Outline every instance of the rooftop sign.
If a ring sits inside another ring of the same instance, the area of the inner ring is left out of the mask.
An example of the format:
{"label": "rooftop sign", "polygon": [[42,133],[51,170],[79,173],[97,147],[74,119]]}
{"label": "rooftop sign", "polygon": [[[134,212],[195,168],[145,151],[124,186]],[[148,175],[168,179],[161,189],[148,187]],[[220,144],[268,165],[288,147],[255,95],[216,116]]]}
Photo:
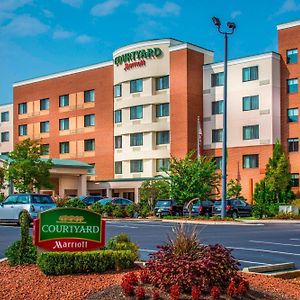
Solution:
{"label": "rooftop sign", "polygon": [[49,251],[83,251],[96,249],[105,245],[105,221],[101,221],[101,215],[84,209],[70,208],[56,208],[58,209],[53,209],[40,213],[39,218],[34,220],[33,236],[34,244],[39,247]]}
{"label": "rooftop sign", "polygon": [[117,56],[114,60],[114,64],[117,66],[122,65],[124,62],[125,66],[124,70],[128,70],[134,67],[137,67],[146,65],[146,63],[145,59],[149,59],[156,58],[161,56],[163,52],[160,48],[147,48],[149,49],[135,50],[137,51],[128,52],[124,54]]}

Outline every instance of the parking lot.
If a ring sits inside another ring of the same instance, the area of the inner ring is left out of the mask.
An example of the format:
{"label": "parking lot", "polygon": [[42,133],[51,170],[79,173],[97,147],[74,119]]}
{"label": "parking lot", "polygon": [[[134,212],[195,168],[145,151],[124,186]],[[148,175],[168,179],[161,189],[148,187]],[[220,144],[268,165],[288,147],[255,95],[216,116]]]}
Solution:
{"label": "parking lot", "polygon": [[[223,224],[217,225],[185,225],[188,226],[195,226],[200,241],[205,244],[210,244],[221,243],[233,250],[233,255],[241,262],[241,267],[288,262],[295,262],[297,268],[300,268],[300,224],[290,223],[287,224],[281,223],[279,224],[257,224],[227,225]],[[139,245],[142,259],[147,259],[149,254],[156,250],[156,246],[164,243],[172,232],[173,223],[169,223],[152,221],[107,221],[107,239],[120,233],[127,233],[133,241]],[[6,247],[19,238],[20,230],[18,226],[4,225],[0,225],[0,258],[3,258]]]}

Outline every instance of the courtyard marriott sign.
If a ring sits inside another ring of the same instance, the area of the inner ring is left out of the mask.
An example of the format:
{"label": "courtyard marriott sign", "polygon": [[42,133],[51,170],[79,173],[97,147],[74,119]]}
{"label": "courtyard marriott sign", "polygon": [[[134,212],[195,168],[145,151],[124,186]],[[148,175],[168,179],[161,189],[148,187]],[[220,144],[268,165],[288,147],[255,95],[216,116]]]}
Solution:
{"label": "courtyard marriott sign", "polygon": [[105,245],[105,221],[101,220],[101,215],[84,209],[70,208],[57,208],[40,213],[39,218],[34,220],[33,239],[35,245],[46,250],[53,251],[83,251],[96,249]]}
{"label": "courtyard marriott sign", "polygon": [[149,49],[138,50],[126,53],[116,57],[114,60],[115,65],[118,66],[124,63],[125,65],[124,70],[126,71],[132,68],[146,65],[146,63],[145,59],[147,59],[156,58],[161,56],[163,52],[160,48],[147,48]]}

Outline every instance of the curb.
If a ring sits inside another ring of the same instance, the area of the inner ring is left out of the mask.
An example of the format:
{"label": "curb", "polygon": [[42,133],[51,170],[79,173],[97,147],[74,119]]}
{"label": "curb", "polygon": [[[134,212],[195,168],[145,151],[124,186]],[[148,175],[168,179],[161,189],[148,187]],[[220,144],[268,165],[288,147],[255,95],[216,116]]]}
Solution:
{"label": "curb", "polygon": [[187,224],[191,224],[210,225],[226,225],[245,226],[263,226],[264,224],[260,223],[262,222],[250,223],[245,223],[238,221],[214,221],[188,220],[164,220],[163,218],[162,222],[165,223],[170,223]]}
{"label": "curb", "polygon": [[0,259],[0,263],[6,261],[7,260],[6,256],[5,258]]}
{"label": "curb", "polygon": [[255,266],[251,267],[243,268],[243,272],[253,272],[257,273],[270,272],[280,271],[287,270],[295,270],[295,263],[293,262],[287,262],[289,263],[271,264],[260,266]]}

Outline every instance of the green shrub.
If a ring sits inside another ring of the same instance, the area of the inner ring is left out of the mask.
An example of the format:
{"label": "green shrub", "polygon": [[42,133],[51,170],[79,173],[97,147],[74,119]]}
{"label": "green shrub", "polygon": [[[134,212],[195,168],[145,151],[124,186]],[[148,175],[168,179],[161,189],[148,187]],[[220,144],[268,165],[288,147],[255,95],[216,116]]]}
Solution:
{"label": "green shrub", "polygon": [[109,202],[107,203],[103,206],[103,211],[106,215],[107,213],[107,216],[112,216],[113,209],[113,205]]}
{"label": "green shrub", "polygon": [[96,202],[92,204],[90,208],[91,208],[92,211],[99,214],[103,214],[104,213],[104,209],[103,205],[102,205],[98,202]]}
{"label": "green shrub", "polygon": [[73,208],[84,208],[86,207],[83,201],[81,200],[77,197],[70,199],[64,203],[64,207]]}
{"label": "green shrub", "polygon": [[135,254],[135,260],[138,259],[139,255],[138,252],[139,248],[138,247],[135,243],[131,242],[127,234],[122,233],[122,234],[116,236],[108,240],[107,244],[106,249],[111,250],[128,250],[133,251],[131,252]]}
{"label": "green shrub", "polygon": [[60,197],[58,196],[53,198],[54,202],[57,206],[58,207],[64,207],[65,203],[69,200],[67,197]]}
{"label": "green shrub", "polygon": [[10,265],[32,264],[35,264],[37,259],[37,251],[35,246],[33,246],[31,236],[29,236],[27,242],[27,248],[26,246],[27,251],[22,256],[20,255],[21,241],[17,241],[7,248],[5,252],[5,256],[6,256]]}
{"label": "green shrub", "polygon": [[120,218],[124,217],[125,215],[124,209],[118,205],[114,205],[113,208],[112,213],[113,217]]}
{"label": "green shrub", "polygon": [[41,270],[47,275],[61,275],[68,274],[91,273],[101,273],[110,270],[120,270],[133,267],[135,259],[135,254],[129,250],[97,250],[99,251],[77,252],[46,252],[42,253],[38,256],[37,263]]}
{"label": "green shrub", "polygon": [[149,207],[147,206],[149,205],[141,204],[139,206],[138,213],[142,218],[146,218],[147,216],[152,215],[152,213]]}
{"label": "green shrub", "polygon": [[125,207],[125,209],[126,215],[131,218],[133,218],[138,211],[138,208],[136,204],[131,204]]}

